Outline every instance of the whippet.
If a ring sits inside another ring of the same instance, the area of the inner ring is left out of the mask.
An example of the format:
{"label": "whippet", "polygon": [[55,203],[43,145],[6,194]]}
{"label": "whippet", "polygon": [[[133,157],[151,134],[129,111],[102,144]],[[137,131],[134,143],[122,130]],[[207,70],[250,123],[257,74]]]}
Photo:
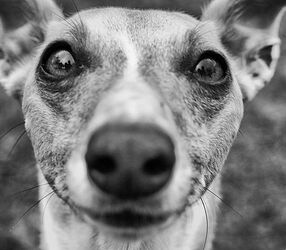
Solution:
{"label": "whippet", "polygon": [[17,30],[8,32],[3,31],[2,40],[4,55],[1,68],[2,84],[8,92],[21,102],[27,133],[31,140],[39,172],[39,181],[50,185],[40,187],[40,197],[50,197],[43,218],[41,237],[41,250],[116,250],[120,249],[165,250],[195,250],[212,249],[218,200],[212,193],[220,193],[220,171],[236,136],[243,114],[243,99],[251,99],[273,76],[279,55],[280,42],[278,32],[285,1],[215,0],[203,12],[201,21],[182,13],[153,10],[133,10],[117,8],[89,9],[66,19],[54,2],[50,1],[26,1],[30,20]]}

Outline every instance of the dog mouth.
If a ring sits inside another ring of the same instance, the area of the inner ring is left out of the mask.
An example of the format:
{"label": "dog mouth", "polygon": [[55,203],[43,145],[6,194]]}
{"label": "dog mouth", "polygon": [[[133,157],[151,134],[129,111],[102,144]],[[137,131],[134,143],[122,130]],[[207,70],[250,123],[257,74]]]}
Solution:
{"label": "dog mouth", "polygon": [[88,213],[88,216],[93,220],[110,227],[123,228],[121,229],[128,228],[137,229],[150,227],[158,225],[161,225],[168,221],[168,219],[173,216],[172,215],[168,213],[158,214],[160,215],[155,215],[144,213],[135,212],[131,210],[122,210],[124,211],[109,213],[111,212],[103,213]]}
{"label": "dog mouth", "polygon": [[138,211],[134,209],[126,208],[124,209],[115,211],[97,212],[91,210],[81,209],[81,213],[85,221],[99,230],[106,235],[108,235],[118,239],[134,240],[141,239],[148,237],[148,235],[156,233],[161,231],[167,228],[174,222],[178,215],[172,212],[157,212],[157,213]]}

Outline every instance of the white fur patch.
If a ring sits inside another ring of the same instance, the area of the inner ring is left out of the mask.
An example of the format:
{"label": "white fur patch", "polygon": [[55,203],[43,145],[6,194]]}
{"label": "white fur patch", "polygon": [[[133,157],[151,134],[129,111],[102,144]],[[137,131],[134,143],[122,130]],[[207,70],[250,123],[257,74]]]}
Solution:
{"label": "white fur patch", "polygon": [[137,51],[135,46],[134,43],[132,43],[131,39],[128,39],[128,36],[124,35],[120,35],[122,36],[118,37],[121,42],[122,47],[123,45],[123,50],[127,58],[127,66],[124,73],[124,77],[122,77],[128,81],[128,79],[133,80],[137,78],[138,76],[138,51]]}

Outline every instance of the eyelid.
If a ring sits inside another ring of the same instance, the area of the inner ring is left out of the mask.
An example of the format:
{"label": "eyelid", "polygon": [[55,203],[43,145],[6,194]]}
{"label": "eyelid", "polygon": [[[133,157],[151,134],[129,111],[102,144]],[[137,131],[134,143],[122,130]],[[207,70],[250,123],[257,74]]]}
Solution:
{"label": "eyelid", "polygon": [[220,52],[216,50],[205,50],[201,52],[195,64],[195,67],[201,60],[206,59],[208,58],[213,59],[213,58],[218,59],[219,62],[222,62],[226,68],[226,69],[229,68],[229,63],[226,56]]}

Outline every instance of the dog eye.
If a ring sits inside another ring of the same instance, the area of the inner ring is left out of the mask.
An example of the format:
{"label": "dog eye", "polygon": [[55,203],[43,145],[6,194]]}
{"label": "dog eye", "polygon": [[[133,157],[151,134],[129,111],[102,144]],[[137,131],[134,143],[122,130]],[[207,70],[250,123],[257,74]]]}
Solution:
{"label": "dog eye", "polygon": [[213,84],[213,85],[221,83],[221,81],[225,79],[226,73],[226,68],[227,68],[225,60],[220,56],[215,54],[211,55],[204,55],[196,65],[193,73],[197,80],[201,82],[209,84]]}
{"label": "dog eye", "polygon": [[76,64],[74,58],[70,52],[66,50],[60,50],[51,54],[50,56],[47,60],[44,66],[44,69],[47,73],[57,77],[65,77],[69,75],[74,69]]}

